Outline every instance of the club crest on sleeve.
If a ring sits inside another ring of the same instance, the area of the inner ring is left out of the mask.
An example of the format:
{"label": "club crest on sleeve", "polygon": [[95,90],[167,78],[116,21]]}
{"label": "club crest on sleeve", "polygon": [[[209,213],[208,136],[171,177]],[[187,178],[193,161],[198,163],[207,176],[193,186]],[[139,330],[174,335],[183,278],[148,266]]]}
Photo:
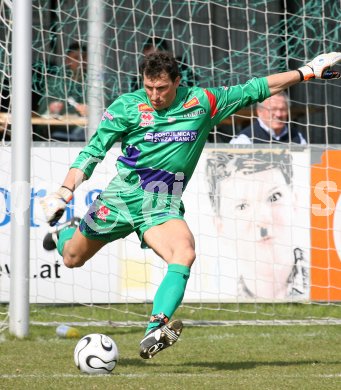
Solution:
{"label": "club crest on sleeve", "polygon": [[110,121],[114,119],[114,116],[107,111],[105,111],[102,116],[101,120],[103,121],[107,119],[111,120]]}

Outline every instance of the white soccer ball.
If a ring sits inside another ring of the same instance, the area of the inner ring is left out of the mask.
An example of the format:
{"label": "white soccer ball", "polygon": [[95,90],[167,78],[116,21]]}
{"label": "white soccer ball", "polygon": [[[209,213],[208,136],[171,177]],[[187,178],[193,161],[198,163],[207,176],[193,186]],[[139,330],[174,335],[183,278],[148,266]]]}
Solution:
{"label": "white soccer ball", "polygon": [[89,374],[110,374],[115,367],[118,361],[119,355],[118,349],[114,341],[109,337],[103,334],[99,334],[95,333],[84,336],[77,344],[74,351],[74,360],[76,365],[80,370],[81,372]]}

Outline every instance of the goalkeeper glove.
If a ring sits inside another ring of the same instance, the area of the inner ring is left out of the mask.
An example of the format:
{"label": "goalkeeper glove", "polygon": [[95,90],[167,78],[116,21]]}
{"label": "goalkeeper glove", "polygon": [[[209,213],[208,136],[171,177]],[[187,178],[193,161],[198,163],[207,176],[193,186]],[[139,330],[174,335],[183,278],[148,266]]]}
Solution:
{"label": "goalkeeper glove", "polygon": [[54,226],[62,216],[65,210],[67,203],[71,200],[73,196],[73,192],[63,185],[58,191],[50,194],[43,198],[40,202],[44,212],[46,219],[50,226]]}
{"label": "goalkeeper glove", "polygon": [[300,73],[301,77],[301,81],[308,80],[313,78],[324,79],[330,79],[341,78],[341,73],[331,70],[332,66],[341,61],[341,52],[332,52],[327,54],[322,54],[318,56],[314,59],[302,67],[298,68],[298,72]]}

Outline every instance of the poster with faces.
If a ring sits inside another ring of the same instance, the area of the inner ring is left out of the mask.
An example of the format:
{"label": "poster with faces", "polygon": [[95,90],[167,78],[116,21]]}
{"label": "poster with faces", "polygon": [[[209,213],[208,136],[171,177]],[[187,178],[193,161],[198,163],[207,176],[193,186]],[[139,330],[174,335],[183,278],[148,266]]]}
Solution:
{"label": "poster with faces", "polygon": [[[200,226],[200,231],[195,232],[200,246],[199,252],[201,267],[201,274],[206,274],[206,284],[214,285],[220,297],[224,300],[250,300],[271,301],[304,300],[309,298],[310,287],[310,154],[308,150],[298,151],[258,149],[217,149],[207,150],[199,164],[197,175],[197,188],[201,188],[206,195],[206,199],[200,201],[199,225],[193,221],[193,226]],[[187,220],[190,221],[195,212],[187,207]],[[184,202],[193,209],[199,206]]]}

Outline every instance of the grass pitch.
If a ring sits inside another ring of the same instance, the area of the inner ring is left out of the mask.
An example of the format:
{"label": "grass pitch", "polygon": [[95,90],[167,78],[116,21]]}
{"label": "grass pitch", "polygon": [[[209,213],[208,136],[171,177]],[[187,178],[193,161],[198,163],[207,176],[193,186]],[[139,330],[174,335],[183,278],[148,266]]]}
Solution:
{"label": "grass pitch", "polygon": [[56,326],[31,325],[29,337],[23,340],[16,339],[5,330],[0,335],[0,389],[40,389],[96,389],[149,390],[164,388],[187,390],[196,389],[214,390],[237,389],[249,390],[280,389],[310,390],[319,389],[341,389],[341,325],[277,325],[197,326],[185,326],[180,339],[174,346],[163,351],[150,360],[142,360],[138,355],[139,343],[144,331],[143,327],[79,327],[82,336],[94,332],[107,334],[115,340],[120,353],[120,361],[111,375],[91,376],[80,373],[73,362],[73,352],[77,339],[61,339],[56,336]]}

